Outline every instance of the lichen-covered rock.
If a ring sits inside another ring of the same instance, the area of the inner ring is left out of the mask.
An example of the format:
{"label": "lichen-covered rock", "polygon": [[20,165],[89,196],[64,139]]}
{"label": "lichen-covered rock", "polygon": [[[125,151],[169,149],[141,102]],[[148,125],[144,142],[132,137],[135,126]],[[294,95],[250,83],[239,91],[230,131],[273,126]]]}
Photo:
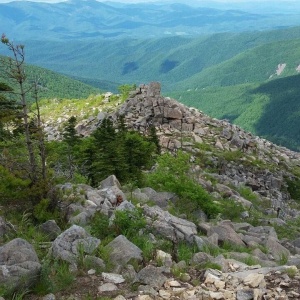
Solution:
{"label": "lichen-covered rock", "polygon": [[194,237],[197,233],[197,228],[195,224],[191,222],[184,219],[180,218],[174,216],[168,212],[163,210],[159,206],[149,207],[148,205],[144,205],[143,208],[145,215],[149,217],[153,221],[150,221],[152,227],[160,234],[169,239],[173,241],[185,240],[189,242],[194,242]]}
{"label": "lichen-covered rock", "polygon": [[80,254],[83,253],[90,254],[100,245],[100,240],[91,236],[87,233],[85,229],[76,225],[74,225],[59,235],[54,241],[52,245],[51,251],[53,256],[60,259],[68,262],[72,264],[76,264]]}
{"label": "lichen-covered rock", "polygon": [[9,290],[20,290],[28,288],[35,283],[38,278],[39,273],[41,269],[41,265],[38,258],[33,246],[23,239],[17,238],[0,247],[0,286],[5,286]]}
{"label": "lichen-covered rock", "polygon": [[132,260],[140,262],[142,261],[142,250],[128,240],[125,236],[121,235],[119,235],[105,247],[109,253],[110,259],[115,265],[119,265],[123,266],[130,262]]}

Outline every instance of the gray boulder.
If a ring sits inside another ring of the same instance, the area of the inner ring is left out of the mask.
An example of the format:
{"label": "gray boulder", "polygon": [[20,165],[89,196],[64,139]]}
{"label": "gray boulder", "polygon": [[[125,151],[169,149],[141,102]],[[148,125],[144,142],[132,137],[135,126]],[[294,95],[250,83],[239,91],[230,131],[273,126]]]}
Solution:
{"label": "gray boulder", "polygon": [[112,175],[108,177],[104,180],[100,182],[100,184],[99,188],[101,189],[115,186],[119,188],[121,188],[121,185],[115,175]]}
{"label": "gray boulder", "polygon": [[2,238],[7,234],[8,234],[11,229],[8,225],[3,217],[0,217],[0,238]]}
{"label": "gray boulder", "polygon": [[290,243],[295,247],[300,248],[300,238],[298,238],[293,241]]}
{"label": "gray boulder", "polygon": [[195,224],[191,222],[184,219],[173,216],[169,212],[165,211],[158,206],[150,207],[148,205],[144,205],[143,208],[145,215],[149,217],[151,220],[149,225],[153,227],[158,233],[169,239],[173,241],[184,240],[190,242],[194,242],[194,237],[197,233],[197,228]]}
{"label": "gray boulder", "polygon": [[137,275],[137,281],[141,283],[157,289],[163,286],[163,285],[167,279],[167,277],[163,275],[161,270],[160,269],[150,265],[141,270]]}
{"label": "gray boulder", "polygon": [[140,189],[140,191],[145,195],[150,199],[148,200],[155,202],[155,204],[162,208],[166,208],[168,204],[169,201],[174,201],[178,198],[177,197],[174,193],[166,192],[157,192],[151,188],[147,187]]}
{"label": "gray boulder", "polygon": [[61,230],[60,228],[55,221],[56,220],[49,220],[44,223],[40,225],[40,230],[49,237],[50,240],[54,240],[61,232]]}
{"label": "gray boulder", "polygon": [[29,288],[35,282],[39,275],[41,269],[41,265],[38,258],[36,253],[32,245],[25,240],[17,238],[0,247],[0,286],[4,286],[11,290],[20,290],[25,288]]}
{"label": "gray boulder", "polygon": [[68,229],[58,236],[54,241],[52,247],[52,255],[56,258],[58,258],[75,265],[81,253],[81,251],[86,254],[90,254],[100,245],[100,240],[91,236],[86,232],[84,228],[74,225]]}
{"label": "gray boulder", "polygon": [[240,236],[236,233],[232,227],[226,224],[222,224],[220,225],[211,227],[208,232],[208,236],[210,236],[216,233],[218,236],[218,244],[222,244],[225,242],[231,243],[235,245],[241,246],[245,246],[245,244],[242,240]]}
{"label": "gray boulder", "polygon": [[288,249],[287,249],[279,243],[277,239],[271,236],[267,239],[265,245],[268,249],[268,252],[273,256],[275,260],[280,261],[278,260],[283,260],[283,261],[289,257],[290,255],[290,253]]}
{"label": "gray boulder", "polygon": [[119,235],[104,248],[108,251],[109,251],[110,259],[115,265],[119,265],[123,266],[130,262],[131,260],[141,262],[142,260],[142,250],[128,240],[125,236],[121,235]]}

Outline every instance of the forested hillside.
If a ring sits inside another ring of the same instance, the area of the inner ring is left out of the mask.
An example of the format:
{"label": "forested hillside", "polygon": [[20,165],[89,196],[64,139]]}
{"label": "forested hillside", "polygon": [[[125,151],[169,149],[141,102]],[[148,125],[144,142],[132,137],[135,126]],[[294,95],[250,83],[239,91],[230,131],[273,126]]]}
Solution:
{"label": "forested hillside", "polygon": [[[28,64],[25,67],[26,77],[27,75],[27,82],[30,83],[36,81],[39,87],[39,98],[70,98],[68,99],[76,98],[74,99],[86,98],[92,94],[96,94],[100,93],[100,89],[84,83],[78,80],[72,79],[68,76],[65,76],[56,72],[51,71],[47,69]],[[0,74],[0,81],[6,82],[8,78],[5,78],[5,71]],[[0,56],[1,63],[3,63],[7,58],[4,56]],[[102,86],[100,82],[97,82],[98,85]]]}
{"label": "forested hillside", "polygon": [[[298,41],[300,27],[268,32],[253,32],[245,34],[229,33],[211,35],[196,38],[178,37],[173,37],[157,39],[129,39],[86,41],[74,41],[62,42],[45,41],[41,43],[37,41],[27,41],[26,45],[28,62],[71,76],[83,77],[89,80],[109,81],[117,84],[146,82],[152,80],[159,80],[162,84],[164,91],[184,90],[213,84],[222,84],[221,75],[225,75],[224,83],[228,85],[249,80],[267,80],[270,75],[275,73],[278,65],[285,62],[289,63],[286,69],[296,72]],[[274,59],[268,54],[274,52]],[[227,73],[235,76],[226,77]]]}
{"label": "forested hillside", "polygon": [[201,109],[206,113],[217,118],[223,119],[227,119],[243,128],[268,139],[278,144],[286,146],[292,149],[299,150],[300,148],[299,139],[300,141],[299,131],[300,121],[299,117],[300,109],[299,101],[300,89],[300,74],[288,77],[271,80],[261,84],[242,84],[233,86],[201,88],[184,92],[170,93],[173,97],[188,105]]}

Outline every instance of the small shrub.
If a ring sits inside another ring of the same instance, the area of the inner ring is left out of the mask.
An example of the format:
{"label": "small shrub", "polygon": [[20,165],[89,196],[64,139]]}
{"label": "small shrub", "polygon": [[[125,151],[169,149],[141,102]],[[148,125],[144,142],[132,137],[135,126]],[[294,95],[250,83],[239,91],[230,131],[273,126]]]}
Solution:
{"label": "small shrub", "polygon": [[241,186],[238,190],[239,194],[244,198],[252,202],[254,202],[258,200],[258,196],[254,193],[253,192],[251,189],[251,188],[245,186]]}
{"label": "small shrub", "polygon": [[225,241],[221,246],[221,248],[227,252],[235,252],[246,253],[250,253],[251,251],[251,249],[246,247],[247,246],[242,246],[234,244],[228,241]]}
{"label": "small shrub", "polygon": [[114,266],[114,264],[112,260],[110,258],[110,249],[106,248],[105,245],[106,244],[108,244],[107,240],[106,243],[101,243],[98,248],[97,250],[97,254],[105,263],[106,268],[105,271],[109,272],[113,270]]}
{"label": "small shrub", "polygon": [[171,268],[171,272],[173,276],[180,279],[181,275],[181,274],[185,272],[185,269],[180,268],[176,266],[174,266]]}
{"label": "small shrub", "polygon": [[200,270],[213,269],[220,270],[221,272],[222,268],[219,264],[212,262],[208,261],[203,264],[198,265],[196,268]]}
{"label": "small shrub", "polygon": [[47,260],[43,263],[40,277],[38,282],[33,288],[34,293],[40,295],[44,295],[48,293],[53,293],[71,288],[73,283],[75,279],[75,275],[71,273],[69,269],[69,265],[67,262],[55,260],[56,261]]}
{"label": "small shrub", "polygon": [[198,250],[198,249],[196,245],[192,245],[184,242],[180,242],[178,245],[177,249],[178,255],[178,261],[184,261],[187,263],[189,263],[194,253],[195,254]]}
{"label": "small shrub", "polygon": [[278,259],[278,264],[281,265],[285,265],[288,261],[288,255],[287,255],[283,253],[280,255],[279,261]]}
{"label": "small shrub", "polygon": [[221,206],[222,210],[221,215],[223,219],[229,219],[233,221],[239,221],[241,218],[241,213],[245,210],[243,206],[235,201],[231,199],[226,199],[221,202]]}
{"label": "small shrub", "polygon": [[288,187],[288,191],[291,196],[291,198],[298,202],[300,202],[300,179],[298,178],[297,178],[293,180],[288,179],[286,180]]}
{"label": "small shrub", "polygon": [[202,248],[202,252],[206,253],[214,257],[215,257],[224,252],[225,251],[222,251],[219,247],[210,245],[204,245]]}
{"label": "small shrub", "polygon": [[143,257],[145,262],[148,262],[153,259],[156,251],[156,248],[154,244],[145,236],[141,236],[137,235],[138,236],[133,237],[131,241],[134,244],[141,249],[143,253]]}
{"label": "small shrub", "polygon": [[254,257],[250,255],[251,256],[249,256],[242,261],[249,266],[259,265],[257,264],[259,264],[258,260]]}
{"label": "small shrub", "polygon": [[290,268],[288,268],[285,270],[287,274],[290,278],[294,278],[296,276],[297,272],[298,272],[296,268],[288,267]]}
{"label": "small shrub", "polygon": [[140,230],[146,227],[146,222],[145,218],[144,218],[141,210],[135,209],[137,210],[132,211],[126,210],[128,211],[116,211],[115,214],[115,218],[113,222],[113,226],[112,227],[113,229],[117,235],[123,234],[124,235],[129,239],[137,235]]}
{"label": "small shrub", "polygon": [[91,221],[90,226],[90,231],[91,235],[96,237],[102,240],[103,239],[112,234],[112,231],[110,227],[109,226],[109,217],[99,212],[97,212]]}
{"label": "small shrub", "polygon": [[58,219],[59,219],[59,215],[58,211],[54,211],[54,212],[50,210],[51,204],[50,200],[48,199],[42,199],[34,208],[33,216],[40,222],[45,222],[49,220]]}
{"label": "small shrub", "polygon": [[202,210],[209,218],[216,216],[219,212],[219,207],[213,200],[209,193],[192,178],[190,172],[191,163],[190,162],[190,155],[179,151],[175,157],[168,153],[165,154],[159,157],[158,162],[158,166],[154,172],[148,174],[147,180],[147,184],[157,190],[172,192],[179,196],[176,205],[179,211],[188,215],[188,217],[192,218],[193,214],[196,210]]}

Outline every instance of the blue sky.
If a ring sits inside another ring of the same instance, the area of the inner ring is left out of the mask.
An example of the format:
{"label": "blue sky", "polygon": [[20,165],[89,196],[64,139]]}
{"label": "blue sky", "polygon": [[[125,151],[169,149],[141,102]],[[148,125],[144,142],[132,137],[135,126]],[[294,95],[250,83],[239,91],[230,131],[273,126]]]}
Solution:
{"label": "blue sky", "polygon": [[[275,3],[290,2],[295,2],[299,0],[228,0],[214,0],[212,1],[219,2],[234,2],[238,3],[253,2],[271,2]],[[108,1],[117,2],[131,3],[146,2],[170,2],[170,0],[110,0]],[[53,3],[58,2],[62,2],[62,0],[17,0],[20,1],[29,1],[42,2]],[[3,3],[12,2],[12,0],[0,0],[0,3]],[[104,2],[109,0],[99,0],[97,1]],[[188,4],[189,1],[187,0],[186,3]],[[176,2],[176,0],[175,0],[171,2]],[[201,0],[197,0],[200,2],[201,2]]]}
{"label": "blue sky", "polygon": [[[135,0],[98,0],[96,1],[103,2],[108,1],[113,2],[117,2],[130,3],[135,2],[133,3],[144,2],[150,2],[154,1],[165,2],[169,2],[169,0]],[[41,2],[51,3],[67,1],[68,0],[0,0],[0,3],[6,3],[14,1],[24,1]],[[176,2],[175,0],[174,2]]]}

